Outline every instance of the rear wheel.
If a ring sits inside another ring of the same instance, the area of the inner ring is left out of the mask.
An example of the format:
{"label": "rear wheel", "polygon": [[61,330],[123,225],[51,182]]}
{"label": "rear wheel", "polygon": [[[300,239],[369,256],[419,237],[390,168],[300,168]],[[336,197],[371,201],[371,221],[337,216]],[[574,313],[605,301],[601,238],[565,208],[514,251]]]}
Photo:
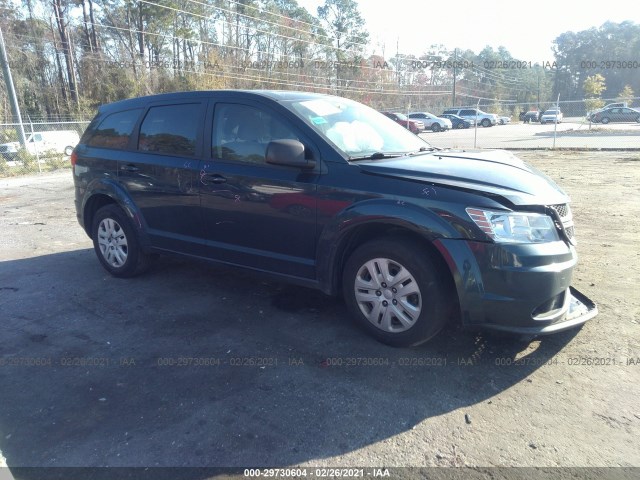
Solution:
{"label": "rear wheel", "polygon": [[150,257],[142,251],[137,237],[129,219],[121,208],[111,203],[99,209],[96,213],[93,220],[92,237],[95,251],[101,264],[108,272],[117,277],[130,277],[140,274],[148,268]]}
{"label": "rear wheel", "polygon": [[425,253],[424,247],[416,242],[401,238],[388,238],[368,242],[357,249],[348,260],[343,271],[343,294],[347,305],[351,313],[359,325],[384,344],[400,347],[412,346],[425,342],[438,333],[446,323],[447,306],[451,302],[442,268]]}

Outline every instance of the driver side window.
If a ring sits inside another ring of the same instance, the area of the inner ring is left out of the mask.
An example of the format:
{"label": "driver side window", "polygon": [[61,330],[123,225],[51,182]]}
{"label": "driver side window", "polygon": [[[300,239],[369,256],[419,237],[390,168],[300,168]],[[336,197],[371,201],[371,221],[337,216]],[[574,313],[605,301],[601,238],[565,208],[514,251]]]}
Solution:
{"label": "driver side window", "polygon": [[266,111],[250,106],[238,104],[228,104],[220,103],[215,106],[213,125],[211,153],[212,157],[228,161],[235,161],[266,165],[265,156],[267,146],[272,140],[285,139],[299,140],[299,138],[287,124]]}

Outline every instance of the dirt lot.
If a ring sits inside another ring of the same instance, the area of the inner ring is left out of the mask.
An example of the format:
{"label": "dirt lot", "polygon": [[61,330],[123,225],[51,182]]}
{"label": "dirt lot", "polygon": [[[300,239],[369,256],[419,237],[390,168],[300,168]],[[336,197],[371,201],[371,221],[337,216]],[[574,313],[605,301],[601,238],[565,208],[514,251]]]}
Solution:
{"label": "dirt lot", "polygon": [[150,274],[131,280],[113,279],[103,271],[75,218],[70,171],[1,180],[0,293],[0,449],[9,467],[42,466],[387,466],[532,466],[557,467],[640,466],[640,199],[640,152],[601,152],[597,153],[519,152],[521,156],[558,181],[572,197],[581,259],[572,284],[599,304],[600,314],[581,329],[528,342],[516,338],[449,329],[426,345],[412,349],[393,349],[372,341],[352,324],[342,303],[315,292],[274,282],[252,274],[180,259],[163,258]]}

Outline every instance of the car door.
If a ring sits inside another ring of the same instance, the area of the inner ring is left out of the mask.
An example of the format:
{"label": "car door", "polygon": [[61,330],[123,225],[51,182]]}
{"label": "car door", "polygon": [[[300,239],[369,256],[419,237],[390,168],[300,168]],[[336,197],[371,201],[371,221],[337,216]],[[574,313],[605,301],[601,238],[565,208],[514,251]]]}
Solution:
{"label": "car door", "polygon": [[266,147],[270,141],[280,139],[297,139],[305,144],[307,154],[319,157],[310,143],[293,124],[279,113],[265,105],[248,101],[218,102],[212,107],[210,154],[200,173],[199,184],[204,225],[208,241],[209,256],[225,262],[298,277],[315,278],[317,205],[316,184],[319,178],[319,161],[313,171],[293,167],[270,165],[265,162]]}
{"label": "car door", "polygon": [[132,141],[134,147],[119,158],[118,165],[118,179],[140,212],[152,244],[156,247],[170,251],[204,254],[205,234],[202,226],[198,185],[198,175],[201,165],[203,127],[207,104],[207,100],[197,100],[181,101],[177,100],[170,103],[150,104],[144,113]]}
{"label": "car door", "polygon": [[633,110],[630,108],[620,108],[621,114],[620,112],[620,117],[621,117],[620,121],[629,122],[635,121],[638,116],[638,112]]}

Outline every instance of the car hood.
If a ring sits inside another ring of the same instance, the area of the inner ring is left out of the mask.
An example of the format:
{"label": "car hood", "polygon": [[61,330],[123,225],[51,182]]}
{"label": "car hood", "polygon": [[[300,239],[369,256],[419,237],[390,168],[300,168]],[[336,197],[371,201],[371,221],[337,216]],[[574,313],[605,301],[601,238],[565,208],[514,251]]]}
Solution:
{"label": "car hood", "polygon": [[481,151],[446,150],[382,160],[360,161],[357,165],[366,173],[423,182],[436,186],[450,187],[490,196],[500,196],[515,205],[546,205],[566,203],[570,201],[568,196],[548,177],[509,152],[501,150]]}

